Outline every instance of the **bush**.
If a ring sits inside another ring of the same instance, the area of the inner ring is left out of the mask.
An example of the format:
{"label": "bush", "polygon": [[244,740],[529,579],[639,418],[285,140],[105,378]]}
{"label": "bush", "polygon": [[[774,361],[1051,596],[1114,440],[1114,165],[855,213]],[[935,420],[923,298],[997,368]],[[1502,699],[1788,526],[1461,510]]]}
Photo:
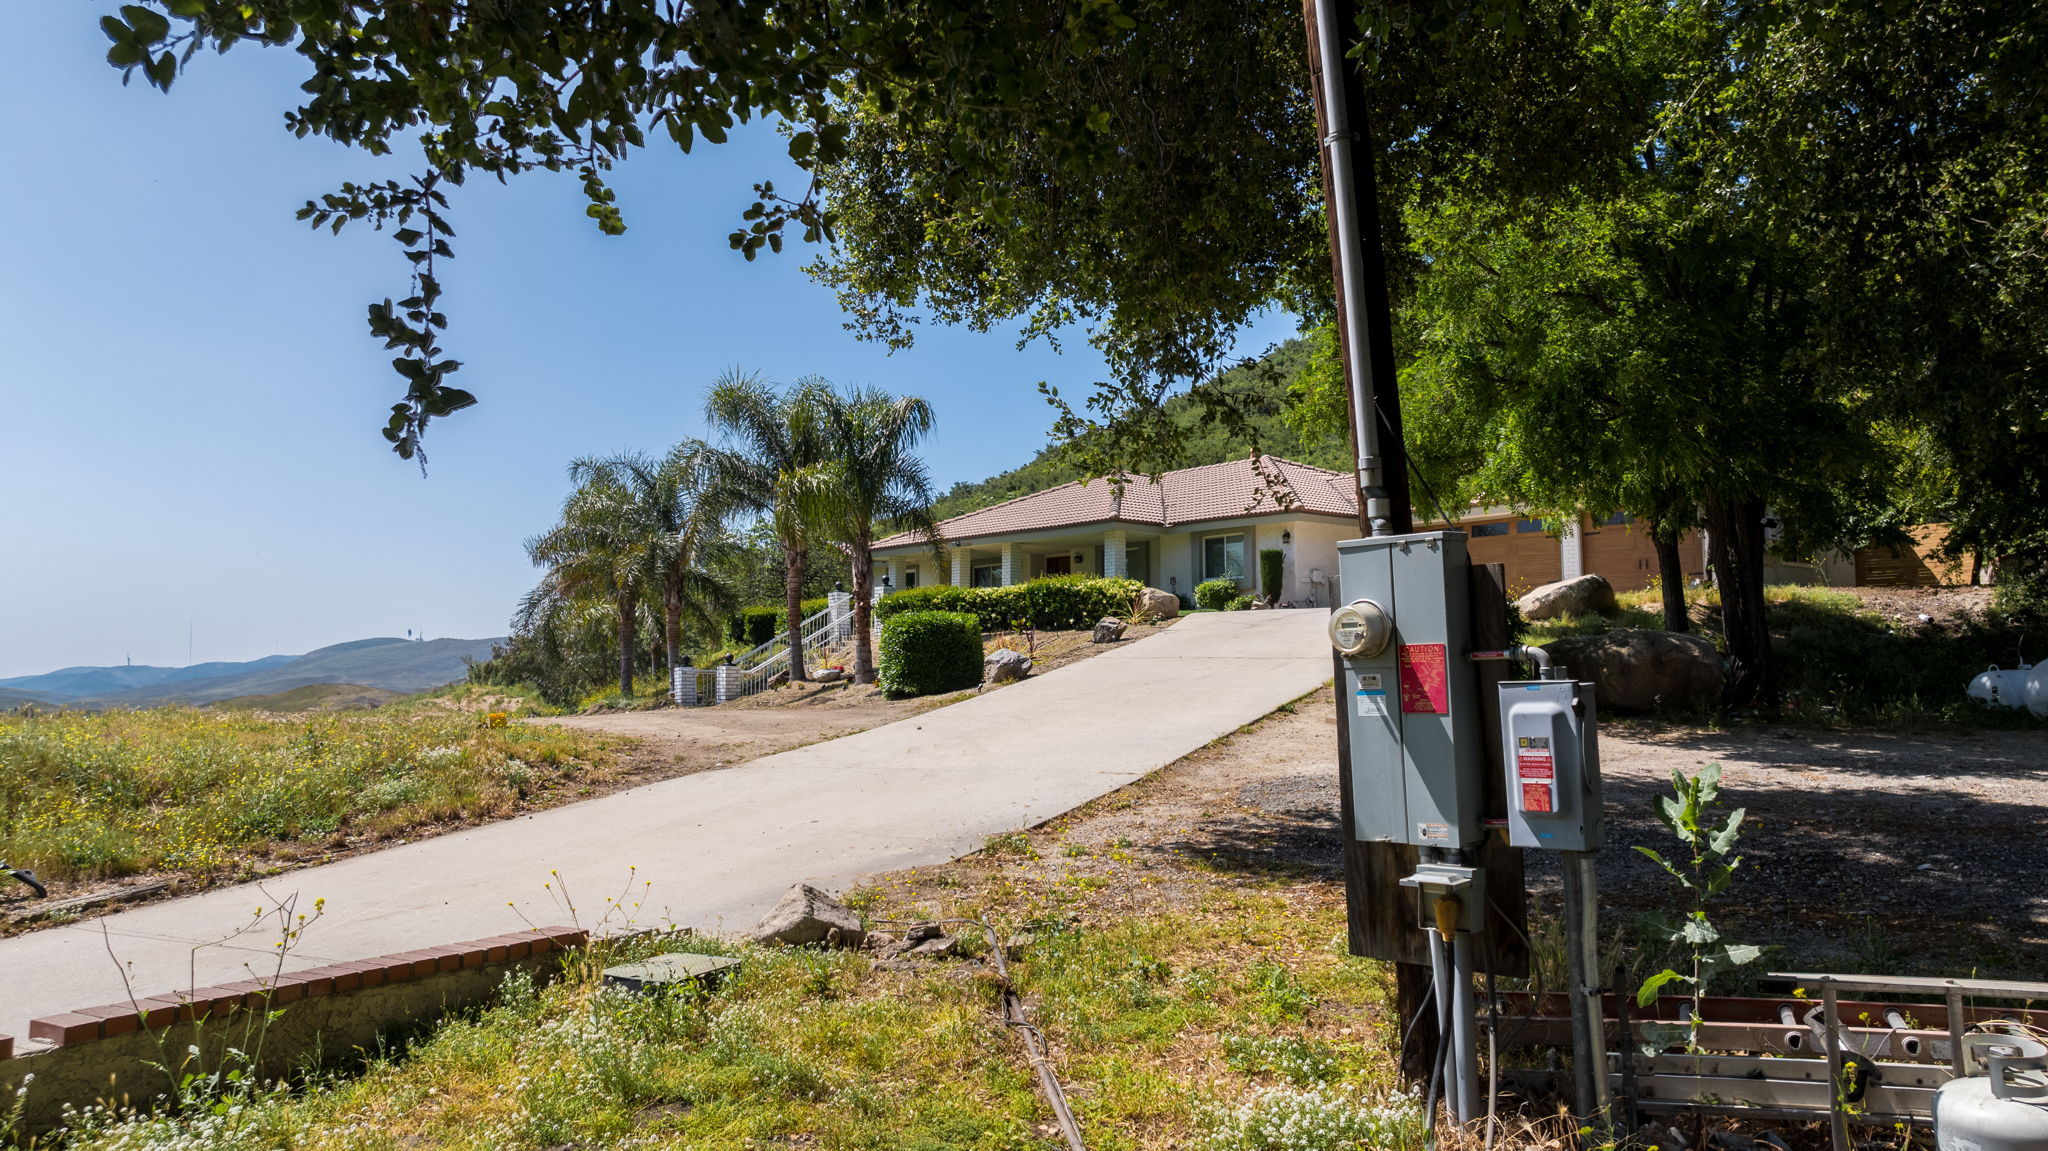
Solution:
{"label": "bush", "polygon": [[1279,549],[1264,549],[1259,552],[1260,564],[1260,587],[1266,601],[1271,605],[1279,602],[1282,589],[1285,553]]}
{"label": "bush", "polygon": [[1226,603],[1223,610],[1230,611],[1238,611],[1249,610],[1255,602],[1252,596],[1240,594]]}
{"label": "bush", "polygon": [[[786,611],[783,605],[758,605],[742,609],[727,620],[726,633],[728,639],[735,648],[744,651],[768,642],[778,634],[787,630]],[[807,618],[825,609],[829,603],[829,598],[821,597],[800,602],[802,617]]]}
{"label": "bush", "polygon": [[915,611],[894,613],[883,626],[878,657],[878,680],[885,696],[897,698],[970,688],[980,684],[983,665],[981,627],[975,615],[966,612]]}
{"label": "bush", "polygon": [[1231,601],[1240,597],[1241,593],[1235,580],[1220,578],[1203,582],[1194,589],[1194,600],[1198,608],[1209,610],[1226,610]]}
{"label": "bush", "polygon": [[876,619],[883,623],[908,612],[966,612],[976,616],[980,631],[998,631],[1021,625],[1045,629],[1085,629],[1106,615],[1123,616],[1129,612],[1132,601],[1143,585],[1137,580],[1066,576],[1044,578],[1017,585],[979,588],[942,585],[904,590],[884,597],[876,606]]}

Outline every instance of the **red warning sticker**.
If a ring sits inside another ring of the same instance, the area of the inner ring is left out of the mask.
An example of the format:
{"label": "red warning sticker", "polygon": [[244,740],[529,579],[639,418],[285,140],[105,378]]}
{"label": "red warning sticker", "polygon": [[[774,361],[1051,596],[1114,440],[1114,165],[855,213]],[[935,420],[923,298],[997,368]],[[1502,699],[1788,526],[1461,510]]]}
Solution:
{"label": "red warning sticker", "polygon": [[1397,656],[1401,709],[1404,714],[1449,714],[1447,649],[1445,644],[1402,644],[1398,649]]}
{"label": "red warning sticker", "polygon": [[1555,776],[1555,766],[1548,737],[1521,737],[1517,740],[1516,755],[1516,771],[1522,794],[1521,809],[1526,812],[1553,812],[1553,787]]}

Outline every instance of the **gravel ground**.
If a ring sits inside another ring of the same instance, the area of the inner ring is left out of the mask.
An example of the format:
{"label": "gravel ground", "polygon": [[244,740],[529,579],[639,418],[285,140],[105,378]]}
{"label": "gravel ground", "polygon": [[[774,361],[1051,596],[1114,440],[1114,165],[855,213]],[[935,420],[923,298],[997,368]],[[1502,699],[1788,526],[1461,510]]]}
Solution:
{"label": "gravel ground", "polygon": [[[1764,728],[1723,731],[1671,730],[1612,725],[1600,737],[1610,836],[1597,866],[1604,910],[1611,925],[1673,904],[1667,880],[1652,862],[1629,848],[1639,844],[1665,849],[1673,840],[1652,813],[1654,798],[1669,791],[1671,771],[1722,763],[1725,805],[1746,807],[1742,868],[1714,916],[1732,938],[1778,947],[1772,967],[1864,973],[2048,978],[2048,736],[2034,731],[1924,735],[1856,734]],[[1272,849],[1335,871],[1337,785],[1332,772],[1334,722],[1323,702],[1305,705],[1290,726],[1313,721],[1327,742],[1294,769],[1239,786],[1235,803],[1269,816]],[[1538,907],[1554,906],[1560,883],[1554,855],[1531,852],[1528,882]],[[1321,852],[1301,853],[1319,834],[1330,842]],[[1249,826],[1227,836],[1249,843],[1258,829]]]}

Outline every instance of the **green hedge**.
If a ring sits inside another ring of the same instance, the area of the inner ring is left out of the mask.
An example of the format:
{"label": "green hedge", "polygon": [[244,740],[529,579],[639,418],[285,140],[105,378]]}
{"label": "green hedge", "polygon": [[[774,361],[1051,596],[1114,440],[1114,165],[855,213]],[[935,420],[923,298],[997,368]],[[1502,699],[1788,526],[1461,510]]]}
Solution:
{"label": "green hedge", "polygon": [[876,618],[885,623],[899,614],[924,611],[967,612],[976,616],[982,631],[1004,630],[1022,624],[1041,629],[1085,629],[1103,617],[1127,615],[1142,584],[1137,580],[1058,575],[1009,586],[976,588],[941,585],[903,590],[884,597],[876,606]]}
{"label": "green hedge", "polygon": [[1226,610],[1231,602],[1243,595],[1236,581],[1226,578],[1219,578],[1205,581],[1197,585],[1193,593],[1196,606],[1203,609],[1217,611]]}
{"label": "green hedge", "polygon": [[968,612],[912,611],[894,613],[884,624],[879,646],[877,672],[880,686],[886,697],[897,698],[966,689],[980,685],[983,666],[981,628],[976,616]]}
{"label": "green hedge", "polygon": [[[727,619],[726,634],[729,642],[744,651],[765,643],[779,633],[787,629],[786,612],[782,605],[758,605],[743,609]],[[830,600],[824,597],[801,601],[802,618],[807,618],[826,608]]]}
{"label": "green hedge", "polygon": [[1264,549],[1259,552],[1261,580],[1260,591],[1269,604],[1278,603],[1281,597],[1283,578],[1285,552],[1279,549]]}

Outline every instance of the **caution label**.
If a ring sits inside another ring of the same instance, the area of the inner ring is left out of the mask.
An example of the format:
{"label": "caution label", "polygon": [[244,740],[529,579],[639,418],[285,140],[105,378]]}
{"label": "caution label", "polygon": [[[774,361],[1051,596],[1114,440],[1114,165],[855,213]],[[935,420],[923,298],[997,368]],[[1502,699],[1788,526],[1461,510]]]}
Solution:
{"label": "caution label", "polygon": [[1516,771],[1521,792],[1521,807],[1524,812],[1545,813],[1554,811],[1555,766],[1549,737],[1518,737],[1516,752]]}

